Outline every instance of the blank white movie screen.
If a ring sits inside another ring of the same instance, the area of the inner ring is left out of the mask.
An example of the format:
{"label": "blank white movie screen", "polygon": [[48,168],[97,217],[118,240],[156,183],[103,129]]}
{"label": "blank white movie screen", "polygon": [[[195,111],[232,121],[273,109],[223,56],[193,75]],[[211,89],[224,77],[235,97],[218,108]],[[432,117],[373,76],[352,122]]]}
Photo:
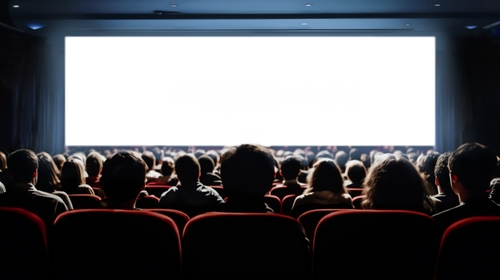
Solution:
{"label": "blank white movie screen", "polygon": [[386,37],[228,36],[168,37],[65,37],[65,140],[67,146],[163,146],[238,145],[244,143],[255,143],[272,146],[337,145],[370,146],[381,145],[403,145],[435,146],[435,37]]}

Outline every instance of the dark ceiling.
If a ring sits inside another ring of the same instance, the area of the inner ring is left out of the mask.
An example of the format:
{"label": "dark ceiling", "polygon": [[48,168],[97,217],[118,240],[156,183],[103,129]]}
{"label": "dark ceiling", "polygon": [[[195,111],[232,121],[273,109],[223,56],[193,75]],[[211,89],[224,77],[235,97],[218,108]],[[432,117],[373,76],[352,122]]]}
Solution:
{"label": "dark ceiling", "polygon": [[[130,30],[134,31],[147,30],[153,31],[190,30],[328,30],[343,32],[400,30],[407,31],[479,32],[490,27],[500,20],[500,0],[494,0],[304,0],[86,0],[12,0],[6,2],[11,25],[18,29],[31,33],[41,33],[53,30]],[[477,26],[470,31],[465,26]]]}

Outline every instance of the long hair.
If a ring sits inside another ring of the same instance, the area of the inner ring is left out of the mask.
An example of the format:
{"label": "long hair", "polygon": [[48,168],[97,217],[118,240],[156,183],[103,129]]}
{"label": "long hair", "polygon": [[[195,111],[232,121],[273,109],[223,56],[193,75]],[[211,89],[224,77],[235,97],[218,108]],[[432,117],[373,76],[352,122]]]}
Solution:
{"label": "long hair", "polygon": [[312,192],[328,190],[337,195],[347,193],[347,192],[344,186],[344,181],[340,169],[333,159],[326,158],[322,158],[317,161],[313,167],[313,171],[307,176],[308,185],[304,193],[308,193]]}
{"label": "long hair", "polygon": [[431,214],[434,209],[434,205],[430,199],[426,182],[414,166],[407,160],[403,158],[398,158],[390,157],[376,163],[371,169],[365,180],[364,187],[364,193],[366,197],[362,203],[362,207],[368,209],[391,209],[412,210]]}
{"label": "long hair", "polygon": [[60,180],[58,170],[52,158],[47,152],[42,152],[37,154],[37,155],[39,161],[38,178],[36,186],[37,189],[50,193],[53,192],[59,188],[61,183]]}
{"label": "long hair", "polygon": [[76,188],[80,185],[85,184],[84,169],[83,163],[77,159],[70,159],[65,162],[62,168],[61,175],[62,190],[67,189],[71,189]]}

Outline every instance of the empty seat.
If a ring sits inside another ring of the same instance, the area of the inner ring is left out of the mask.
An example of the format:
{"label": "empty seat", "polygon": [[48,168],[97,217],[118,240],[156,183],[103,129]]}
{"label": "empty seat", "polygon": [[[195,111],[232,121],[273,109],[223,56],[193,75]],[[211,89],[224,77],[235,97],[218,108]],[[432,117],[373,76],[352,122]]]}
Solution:
{"label": "empty seat", "polygon": [[340,211],[329,214],[323,217],[316,228],[313,245],[313,278],[318,279],[326,278],[349,279],[432,279],[438,248],[437,228],[433,219],[429,216],[417,212],[398,210],[352,210],[350,211]]}
{"label": "empty seat", "polygon": [[168,217],[172,219],[176,224],[180,233],[182,233],[187,222],[189,221],[190,217],[186,214],[185,213],[178,210],[172,209],[161,209],[157,208],[155,209],[148,209],[146,210],[158,213],[159,213]]}
{"label": "empty seat", "polygon": [[305,279],[309,274],[309,243],[305,236],[302,226],[294,219],[283,215],[271,213],[218,213],[214,212],[200,215],[191,219],[186,225],[183,235],[183,265],[186,279],[288,279],[292,278]]}
{"label": "empty seat", "polygon": [[46,228],[44,222],[37,215],[21,208],[0,207],[0,279],[50,279],[49,259],[47,251]]}
{"label": "empty seat", "polygon": [[442,238],[436,272],[436,280],[447,279],[500,279],[500,256],[498,253],[500,250],[500,217],[487,216],[489,217],[480,217],[466,218],[451,225],[445,232]]}
{"label": "empty seat", "polygon": [[50,245],[54,260],[58,279],[92,279],[97,277],[101,279],[181,279],[181,258],[180,237],[177,227],[172,219],[161,214],[148,211],[129,210],[93,209],[91,210],[75,210],[61,214],[54,223],[54,237]]}
{"label": "empty seat", "polygon": [[101,198],[100,197],[96,195],[86,194],[70,194],[68,195],[70,199],[74,209],[91,209],[102,208],[100,202],[101,202]]}

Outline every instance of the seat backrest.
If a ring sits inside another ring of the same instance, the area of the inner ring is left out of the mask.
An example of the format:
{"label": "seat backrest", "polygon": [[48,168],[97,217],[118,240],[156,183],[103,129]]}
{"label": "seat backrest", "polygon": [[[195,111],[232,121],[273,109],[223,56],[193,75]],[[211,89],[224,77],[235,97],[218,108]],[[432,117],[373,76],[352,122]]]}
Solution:
{"label": "seat backrest", "polygon": [[290,215],[293,204],[297,195],[286,195],[282,200],[282,214],[286,215]]}
{"label": "seat backrest", "polygon": [[47,249],[46,228],[44,222],[35,214],[20,208],[0,207],[0,279],[50,279],[49,259]]}
{"label": "seat backrest", "polygon": [[318,224],[315,233],[313,245],[313,278],[364,279],[432,279],[439,243],[435,221],[429,216],[417,212],[398,210],[351,210],[349,211],[340,211],[326,215]]}
{"label": "seat backrest", "polygon": [[304,279],[308,276],[310,261],[308,243],[302,227],[294,218],[274,213],[221,213],[213,212],[200,215],[191,219],[186,225],[183,235],[183,262],[185,279],[243,279],[282,279],[299,278]]}
{"label": "seat backrest", "polygon": [[360,196],[353,197],[352,201],[353,203],[354,208],[357,209],[362,209],[361,204],[363,200],[364,200],[366,196],[364,195],[358,195]]}
{"label": "seat backrest", "polygon": [[190,217],[185,213],[181,211],[173,209],[168,209],[157,208],[153,209],[147,209],[147,211],[150,211],[162,214],[172,219],[176,224],[180,233],[182,233],[187,222],[189,221]]}
{"label": "seat backrest", "polygon": [[158,197],[151,195],[145,195],[147,196],[138,197],[136,201],[136,207],[142,209],[151,209],[158,208],[160,199]]}
{"label": "seat backrest", "polygon": [[161,195],[171,187],[170,185],[160,184],[149,184],[145,186],[145,190],[147,191],[149,195],[153,195],[159,198],[161,198]]}
{"label": "seat backrest", "polygon": [[278,214],[282,213],[281,205],[281,201],[280,200],[277,196],[271,195],[265,195],[264,197],[264,201],[272,210],[273,208],[274,213],[278,213]]}
{"label": "seat backrest", "polygon": [[68,194],[74,209],[95,209],[102,208],[100,204],[101,200],[100,196],[88,194]]}
{"label": "seat backrest", "polygon": [[[311,243],[312,244],[313,243],[314,233],[317,226],[319,222],[322,218],[328,214],[339,211],[349,211],[349,210],[343,209],[313,209],[315,210],[310,210],[300,215],[297,219],[302,225],[305,229],[306,235]],[[352,211],[357,211],[355,210],[351,210]]]}
{"label": "seat backrest", "polygon": [[[104,279],[181,279],[181,258],[180,237],[177,227],[172,219],[161,214],[148,211],[130,210],[93,209],[91,210],[75,210],[61,214],[55,221],[53,238],[50,246],[56,268],[58,279],[91,279],[97,277]],[[100,264],[98,269],[90,269],[96,264]]]}
{"label": "seat backrest", "polygon": [[347,190],[350,196],[353,198],[357,196],[358,196],[362,195],[363,189],[364,188],[347,188]]}
{"label": "seat backrest", "polygon": [[224,200],[227,196],[227,193],[223,186],[217,185],[210,185],[209,187],[213,188]]}
{"label": "seat backrest", "polygon": [[500,217],[488,216],[482,216],[480,217],[466,218],[451,225],[445,232],[441,240],[440,250],[436,270],[436,280],[447,279],[500,279],[500,256],[498,253],[500,250]]}

